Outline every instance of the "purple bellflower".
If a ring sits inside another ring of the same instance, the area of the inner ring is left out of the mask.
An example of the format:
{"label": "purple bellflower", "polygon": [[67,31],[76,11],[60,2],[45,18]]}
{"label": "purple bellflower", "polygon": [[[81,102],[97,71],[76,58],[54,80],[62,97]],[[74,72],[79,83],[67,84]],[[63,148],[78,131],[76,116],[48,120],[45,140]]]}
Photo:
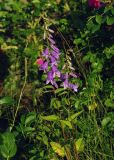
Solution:
{"label": "purple bellflower", "polygon": [[39,69],[44,71],[45,73],[47,71],[48,67],[48,62],[44,62],[42,65],[41,64]]}
{"label": "purple bellflower", "polygon": [[53,77],[57,76],[58,77],[62,76],[61,75],[60,71],[56,68],[58,67],[54,65],[52,68],[53,76]]}
{"label": "purple bellflower", "polygon": [[53,74],[52,70],[51,72],[50,70],[47,75],[46,85],[47,84],[51,83],[53,85],[57,88],[58,88],[58,86],[54,79]]}
{"label": "purple bellflower", "polygon": [[42,52],[42,56],[46,58],[50,57],[49,56],[49,49],[47,48]]}
{"label": "purple bellflower", "polygon": [[[65,74],[61,73],[59,69],[58,70],[58,65],[60,56],[60,52],[58,48],[57,48],[54,39],[53,41],[53,37],[50,33],[48,38],[50,47],[45,49],[42,53],[43,60],[42,58],[41,58],[37,60],[37,64],[39,65],[39,69],[45,71],[43,72],[47,74],[46,84],[52,83],[51,84],[56,88],[58,88],[57,82],[58,80],[62,82],[61,86],[65,87],[63,88],[66,89],[70,89],[76,92],[77,92],[78,86],[74,84],[70,83],[69,79],[73,78],[77,78],[77,75],[71,72],[72,73],[67,73]],[[61,69],[64,70],[64,69],[65,68]]]}

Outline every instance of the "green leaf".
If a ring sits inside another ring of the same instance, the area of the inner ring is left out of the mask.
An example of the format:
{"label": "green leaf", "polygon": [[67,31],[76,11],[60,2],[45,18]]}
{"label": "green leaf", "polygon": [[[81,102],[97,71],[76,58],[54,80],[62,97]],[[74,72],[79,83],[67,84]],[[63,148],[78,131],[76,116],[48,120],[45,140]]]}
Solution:
{"label": "green leaf", "polygon": [[41,116],[41,119],[49,121],[58,121],[59,119],[59,117],[55,115],[52,115],[48,116]]}
{"label": "green leaf", "polygon": [[5,15],[9,14],[5,11],[0,11],[0,17],[2,18],[7,16]]}
{"label": "green leaf", "polygon": [[92,29],[92,33],[94,33],[99,30],[100,30],[101,25],[99,24],[96,25],[95,23]]}
{"label": "green leaf", "polygon": [[97,104],[98,103],[93,102],[93,104],[90,104],[88,107],[89,111],[93,111],[94,110],[98,107]]}
{"label": "green leaf", "polygon": [[10,158],[14,156],[16,154],[17,148],[15,141],[15,138],[13,134],[14,133],[8,132],[5,133],[0,136],[1,141],[0,142],[0,151],[1,155],[5,158]]}
{"label": "green leaf", "polygon": [[72,129],[72,125],[70,121],[62,120],[60,120],[61,123],[63,127],[67,126],[71,129]]}
{"label": "green leaf", "polygon": [[32,112],[28,114],[25,121],[25,126],[29,125],[36,120],[36,113]]}
{"label": "green leaf", "polygon": [[59,88],[55,90],[55,92],[56,94],[61,92],[65,90],[64,88]]}
{"label": "green leaf", "polygon": [[112,7],[111,12],[114,16],[114,8],[113,9]]}
{"label": "green leaf", "polygon": [[102,121],[101,123],[103,128],[106,127],[107,124],[111,121],[111,117],[105,117]]}
{"label": "green leaf", "polygon": [[75,147],[77,152],[83,152],[84,150],[84,142],[83,138],[79,138],[75,143]]}
{"label": "green leaf", "polygon": [[7,96],[1,99],[0,100],[0,105],[12,105],[14,103],[14,99],[13,101],[12,97]]}
{"label": "green leaf", "polygon": [[107,20],[107,25],[111,25],[114,24],[114,17],[109,17],[108,15]]}
{"label": "green leaf", "polygon": [[65,151],[64,147],[63,147],[58,143],[54,142],[50,142],[50,144],[55,153],[57,153],[60,157],[64,157],[65,155]]}
{"label": "green leaf", "polygon": [[78,112],[74,114],[69,117],[68,118],[69,121],[71,121],[78,117],[83,111],[79,111],[81,112]]}
{"label": "green leaf", "polygon": [[102,16],[100,15],[96,15],[96,22],[99,24],[103,23],[102,22]]}
{"label": "green leaf", "polygon": [[110,99],[106,99],[105,102],[105,104],[107,107],[114,108],[114,102]]}

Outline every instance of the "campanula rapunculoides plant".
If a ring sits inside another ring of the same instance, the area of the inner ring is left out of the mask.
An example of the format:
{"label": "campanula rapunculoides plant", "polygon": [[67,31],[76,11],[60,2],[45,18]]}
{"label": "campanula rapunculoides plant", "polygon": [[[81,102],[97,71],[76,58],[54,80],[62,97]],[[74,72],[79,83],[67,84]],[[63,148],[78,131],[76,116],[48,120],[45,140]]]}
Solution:
{"label": "campanula rapunculoides plant", "polygon": [[[114,108],[114,36],[114,6],[110,0],[50,0],[0,0],[0,54],[9,56],[9,65],[7,66],[5,59],[0,65],[0,71],[5,73],[4,66],[8,68],[8,73],[4,79],[2,75],[0,78],[0,153],[0,159],[17,160],[68,160],[113,160],[114,154],[113,147],[114,149],[114,118],[113,114]],[[80,90],[76,87],[79,82]],[[76,73],[80,73],[79,80]],[[33,65],[36,60],[38,65]],[[43,37],[45,31],[45,43]],[[37,73],[37,69],[42,70]],[[46,30],[45,24],[48,26]],[[46,83],[48,85],[40,85]],[[49,28],[53,29],[54,31],[50,30]],[[39,76],[41,72],[41,77]]]}
{"label": "campanula rapunculoides plant", "polygon": [[[60,54],[61,54],[59,49],[56,45],[56,43],[51,32],[55,33],[54,32],[54,31],[50,29],[48,31],[49,33],[47,39],[48,39],[49,47],[46,48],[42,53],[40,58],[38,58],[36,62],[39,66],[39,70],[43,70],[44,74],[48,75],[47,76],[46,80],[46,84],[52,83],[51,84],[56,88],[60,87],[64,87],[64,89],[70,89],[76,92],[77,92],[78,88],[78,85],[71,82],[72,78],[77,78],[77,75],[72,71],[68,72],[70,71],[64,71],[64,65],[61,71],[59,68],[60,58]],[[58,81],[62,83],[59,85],[58,86]],[[70,66],[70,70],[74,70],[72,66],[72,69]]]}

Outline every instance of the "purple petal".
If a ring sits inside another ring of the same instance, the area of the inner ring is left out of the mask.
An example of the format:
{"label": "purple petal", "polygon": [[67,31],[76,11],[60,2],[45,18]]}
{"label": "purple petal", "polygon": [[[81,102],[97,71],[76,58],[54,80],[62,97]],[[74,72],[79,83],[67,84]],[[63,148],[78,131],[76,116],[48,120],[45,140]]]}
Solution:
{"label": "purple petal", "polygon": [[56,59],[52,56],[50,56],[51,66],[56,65],[57,65],[57,63]]}
{"label": "purple petal", "polygon": [[46,71],[48,68],[48,62],[44,62],[40,67],[40,70]]}
{"label": "purple petal", "polygon": [[53,55],[57,60],[59,57],[59,52],[53,51],[51,53],[52,57]]}
{"label": "purple petal", "polygon": [[42,52],[42,56],[44,56],[46,58],[50,57],[49,56],[49,49],[47,48]]}
{"label": "purple petal", "polygon": [[47,79],[46,84],[47,84],[52,81],[53,81],[53,72],[51,71],[49,71],[47,75]]}
{"label": "purple petal", "polygon": [[78,90],[78,86],[74,84],[69,84],[69,88],[75,91],[76,93]]}
{"label": "purple petal", "polygon": [[57,89],[58,87],[58,86],[56,82],[54,80],[53,82],[52,86],[53,84]]}
{"label": "purple petal", "polygon": [[77,78],[77,75],[73,73],[70,73],[69,75],[75,78]]}
{"label": "purple petal", "polygon": [[51,44],[51,48],[55,51],[59,52],[59,50],[56,46],[52,45]]}
{"label": "purple petal", "polygon": [[60,71],[56,68],[58,67],[54,65],[52,67],[53,76],[56,77],[54,76],[60,77],[61,75]]}
{"label": "purple petal", "polygon": [[55,42],[52,38],[48,38],[51,43],[51,44],[55,44]]}
{"label": "purple petal", "polygon": [[65,76],[66,75],[62,74],[61,73],[60,78],[63,82],[65,80]]}
{"label": "purple petal", "polygon": [[65,88],[66,90],[69,86],[68,80],[65,80],[63,83],[64,90]]}
{"label": "purple petal", "polygon": [[65,79],[68,80],[68,73],[65,74]]}

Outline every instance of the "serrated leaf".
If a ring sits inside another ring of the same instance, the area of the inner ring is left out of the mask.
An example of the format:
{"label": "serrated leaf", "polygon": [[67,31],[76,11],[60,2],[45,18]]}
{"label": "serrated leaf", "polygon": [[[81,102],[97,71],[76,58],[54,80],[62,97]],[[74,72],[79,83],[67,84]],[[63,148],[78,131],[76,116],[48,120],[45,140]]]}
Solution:
{"label": "serrated leaf", "polygon": [[59,117],[55,115],[51,115],[47,116],[41,116],[41,119],[49,121],[58,121],[59,119]]}
{"label": "serrated leaf", "polygon": [[54,142],[50,142],[50,144],[55,153],[57,153],[60,157],[64,157],[65,155],[65,151],[64,147],[63,147],[58,143]]}
{"label": "serrated leaf", "polygon": [[78,117],[83,111],[79,111],[81,112],[78,112],[74,114],[69,117],[68,118],[69,121],[71,121]]}
{"label": "serrated leaf", "polygon": [[2,134],[0,138],[1,138],[0,145],[0,151],[1,155],[5,158],[10,158],[14,156],[16,154],[17,148],[15,141],[15,137],[14,137],[13,133],[9,132],[5,132],[7,133]]}
{"label": "serrated leaf", "polygon": [[84,142],[83,138],[79,138],[75,143],[76,151],[79,152],[79,153],[84,151]]}
{"label": "serrated leaf", "polygon": [[67,126],[71,129],[72,129],[72,125],[70,121],[64,120],[60,120],[61,123],[63,127]]}

